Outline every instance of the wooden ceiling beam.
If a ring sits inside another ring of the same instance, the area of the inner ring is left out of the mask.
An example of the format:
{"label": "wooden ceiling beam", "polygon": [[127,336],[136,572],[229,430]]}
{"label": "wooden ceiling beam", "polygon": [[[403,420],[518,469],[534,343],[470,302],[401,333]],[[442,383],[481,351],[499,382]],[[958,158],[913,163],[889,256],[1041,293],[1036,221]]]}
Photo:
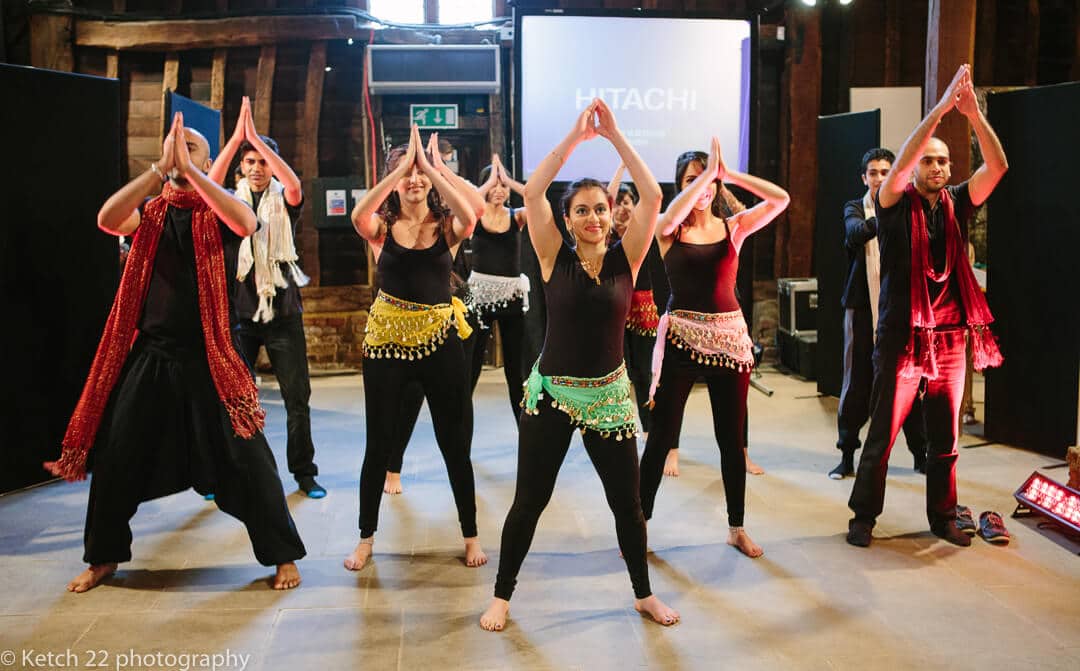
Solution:
{"label": "wooden ceiling beam", "polygon": [[[156,21],[111,21],[80,19],[74,20],[75,46],[121,50],[164,51],[264,46],[288,42],[343,40],[350,38],[367,42],[372,25],[352,15],[298,15],[243,17],[199,20],[183,19]],[[484,39],[491,40],[499,34],[496,30],[442,31],[442,44],[480,44]],[[378,42],[384,44],[427,44],[431,40],[413,30],[398,29],[377,30]]]}

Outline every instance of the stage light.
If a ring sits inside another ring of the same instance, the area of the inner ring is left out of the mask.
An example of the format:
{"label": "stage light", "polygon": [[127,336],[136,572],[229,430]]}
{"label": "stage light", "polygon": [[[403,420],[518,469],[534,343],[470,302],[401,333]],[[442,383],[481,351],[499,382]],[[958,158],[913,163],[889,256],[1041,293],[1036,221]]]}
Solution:
{"label": "stage light", "polygon": [[1060,484],[1036,471],[1025,482],[1013,495],[1019,504],[1013,517],[1037,512],[1074,531],[1080,533],[1080,492],[1065,485]]}
{"label": "stage light", "polygon": [[853,0],[838,0],[839,4],[842,6],[846,6],[852,4]]}
{"label": "stage light", "polygon": [[332,71],[332,67],[330,66],[325,66],[324,70],[326,71],[324,72],[330,72]]}
{"label": "stage light", "polygon": [[347,39],[347,44],[351,46],[352,45],[354,44],[354,39],[350,37],[350,38]]}
{"label": "stage light", "polygon": [[801,0],[802,4],[806,6],[811,7],[816,6],[816,0]]}

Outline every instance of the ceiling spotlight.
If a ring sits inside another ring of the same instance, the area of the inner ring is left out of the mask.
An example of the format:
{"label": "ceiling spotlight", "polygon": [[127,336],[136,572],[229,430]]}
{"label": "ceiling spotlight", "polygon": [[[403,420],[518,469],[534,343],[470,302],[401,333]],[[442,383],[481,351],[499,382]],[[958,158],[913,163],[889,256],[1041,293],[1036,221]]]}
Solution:
{"label": "ceiling spotlight", "polygon": [[806,6],[811,7],[816,6],[816,4],[817,0],[801,0],[802,4]]}
{"label": "ceiling spotlight", "polygon": [[846,6],[852,4],[853,0],[838,0],[839,4],[842,6]]}
{"label": "ceiling spotlight", "polygon": [[330,72],[332,71],[332,67],[330,66],[325,66],[325,72]]}
{"label": "ceiling spotlight", "polygon": [[351,46],[352,45],[354,44],[354,39],[350,37],[350,38],[347,39],[347,44]]}

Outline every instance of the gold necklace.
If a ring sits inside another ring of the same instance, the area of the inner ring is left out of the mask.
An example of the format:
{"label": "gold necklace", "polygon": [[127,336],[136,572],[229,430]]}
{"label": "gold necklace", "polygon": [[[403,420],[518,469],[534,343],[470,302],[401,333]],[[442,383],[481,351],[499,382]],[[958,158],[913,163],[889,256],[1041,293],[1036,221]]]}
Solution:
{"label": "gold necklace", "polygon": [[601,284],[599,276],[603,263],[603,254],[597,262],[591,262],[584,258],[578,249],[575,249],[575,253],[583,270],[597,285]]}

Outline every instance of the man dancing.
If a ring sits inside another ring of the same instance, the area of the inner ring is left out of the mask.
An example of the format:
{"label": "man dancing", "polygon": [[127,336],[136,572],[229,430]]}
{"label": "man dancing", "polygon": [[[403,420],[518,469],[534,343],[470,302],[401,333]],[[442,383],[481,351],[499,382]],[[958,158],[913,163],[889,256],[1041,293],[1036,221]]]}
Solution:
{"label": "man dancing", "polygon": [[[84,592],[98,585],[131,557],[131,522],[139,503],[194,487],[199,493],[215,493],[217,506],[245,524],[258,562],[277,568],[272,587],[287,590],[301,583],[295,561],[306,553],[287,507],[274,458],[261,432],[264,419],[254,383],[232,340],[229,322],[234,321],[228,294],[229,276],[235,274],[240,241],[257,229],[254,212],[203,174],[210,165],[208,142],[196,131],[184,128],[179,112],[164,143],[162,158],[106,200],[98,215],[98,227],[111,234],[133,236],[132,248],[84,389],[65,434],[61,458],[44,465],[50,472],[71,482],[86,478],[88,456],[93,467],[84,537],[86,569],[67,585],[69,591]],[[159,197],[150,198],[168,177]]]}
{"label": "man dancing", "polygon": [[[854,511],[846,541],[854,546],[869,546],[875,521],[883,508],[888,457],[898,432],[921,388],[928,435],[926,510],[932,533],[958,546],[969,546],[971,541],[956,525],[956,465],[959,410],[965,378],[965,339],[971,337],[976,369],[1000,365],[1002,357],[988,325],[994,320],[966,259],[967,222],[976,206],[983,204],[1008,168],[1001,144],[979,109],[972,84],[970,65],[960,67],[941,99],[905,142],[895,165],[879,189],[876,202],[881,263],[881,292],[874,359],[871,421],[848,506]],[[942,118],[955,107],[974,127],[984,162],[965,183],[946,187],[951,174],[948,145],[932,135]]]}

